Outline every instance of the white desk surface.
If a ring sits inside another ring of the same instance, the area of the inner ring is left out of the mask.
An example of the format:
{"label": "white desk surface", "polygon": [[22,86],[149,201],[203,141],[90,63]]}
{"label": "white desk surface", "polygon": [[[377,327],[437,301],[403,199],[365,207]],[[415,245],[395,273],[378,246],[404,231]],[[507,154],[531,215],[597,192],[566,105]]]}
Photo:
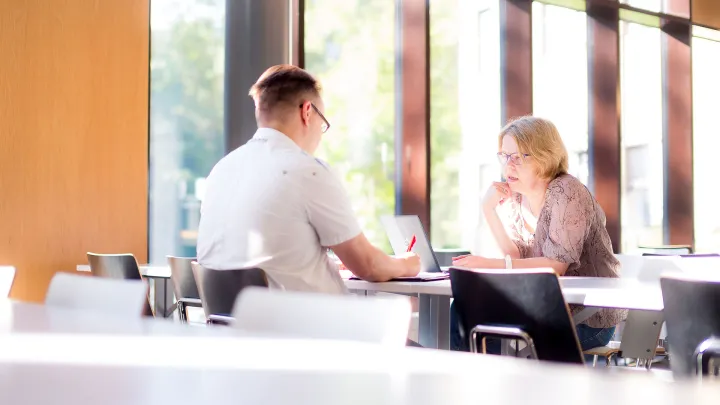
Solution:
{"label": "white desk surface", "polygon": [[[660,311],[664,308],[659,282],[641,282],[633,278],[560,277],[561,285],[564,297],[569,304],[578,304],[594,307],[634,309]],[[421,282],[391,282],[377,283],[360,280],[349,280],[350,275],[349,271],[342,271],[346,287],[351,290],[371,291],[412,295],[421,294],[444,296],[452,296],[449,280]],[[153,278],[169,278],[171,269],[167,266],[140,265],[140,272],[144,277]],[[77,265],[77,271],[89,271],[89,265]]]}
{"label": "white desk surface", "polygon": [[[214,336],[227,336],[234,337],[244,332],[227,328],[211,328],[190,326],[174,322],[170,319],[156,318],[141,318],[135,319],[119,318],[92,311],[50,307],[38,304],[17,302],[0,298],[0,336],[12,334],[28,335],[49,333],[69,336],[81,334],[125,336],[206,336],[210,334]],[[0,346],[1,353],[4,346]]]}
{"label": "white desk surface", "polygon": [[[139,266],[141,275],[144,277],[150,278],[169,279],[171,274],[169,266],[165,265],[149,265],[145,264]],[[90,272],[91,270],[89,265],[76,265],[76,271],[85,272]]]}
{"label": "white desk surface", "polygon": [[610,401],[615,405],[636,405],[638,398],[654,405],[717,404],[720,386],[679,383],[669,384],[642,373],[607,373],[602,369],[583,369],[579,366],[564,366],[507,358],[413,348],[385,348],[381,346],[347,342],[229,336],[218,328],[206,329],[149,319],[125,320],[103,317],[82,311],[58,310],[37,305],[3,302],[0,308],[0,403],[71,405],[100,403],[108,405],[123,404],[143,405],[156,404],[306,404],[310,405],[363,404],[470,404],[485,403],[500,404],[605,405]]}
{"label": "white desk surface", "polygon": [[[642,283],[634,279],[579,277],[560,277],[561,288],[566,301],[570,304],[580,304],[593,307],[635,309],[661,311],[664,307],[659,283]],[[425,294],[447,296],[451,296],[452,292],[449,280],[422,282],[397,282],[373,283],[361,280],[346,280],[345,283],[348,289],[407,294]]]}

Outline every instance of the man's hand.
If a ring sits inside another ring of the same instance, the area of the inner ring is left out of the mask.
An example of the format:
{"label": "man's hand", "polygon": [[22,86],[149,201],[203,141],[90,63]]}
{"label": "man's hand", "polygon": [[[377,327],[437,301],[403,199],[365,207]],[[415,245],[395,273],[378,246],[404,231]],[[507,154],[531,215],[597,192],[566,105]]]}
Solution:
{"label": "man's hand", "polygon": [[411,277],[415,276],[420,272],[421,268],[421,262],[419,256],[414,253],[411,252],[396,256],[397,259],[402,260],[405,270],[402,276],[405,277]]}

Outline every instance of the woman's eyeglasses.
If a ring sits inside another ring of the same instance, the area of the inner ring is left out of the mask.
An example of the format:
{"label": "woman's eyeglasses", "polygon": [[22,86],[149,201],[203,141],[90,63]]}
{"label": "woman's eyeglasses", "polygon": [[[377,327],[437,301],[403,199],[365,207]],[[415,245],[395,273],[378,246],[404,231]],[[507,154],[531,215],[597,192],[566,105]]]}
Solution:
{"label": "woman's eyeglasses", "polygon": [[525,159],[531,155],[527,154],[521,154],[517,152],[512,153],[508,154],[503,152],[498,152],[497,155],[500,164],[504,165],[509,162],[515,165],[522,165]]}
{"label": "woman's eyeglasses", "polygon": [[[330,128],[330,124],[323,114],[322,114],[316,106],[311,101],[311,106],[323,121],[323,124],[321,124],[321,131],[322,133],[326,133],[329,129]],[[302,108],[304,104],[302,104],[298,107]]]}

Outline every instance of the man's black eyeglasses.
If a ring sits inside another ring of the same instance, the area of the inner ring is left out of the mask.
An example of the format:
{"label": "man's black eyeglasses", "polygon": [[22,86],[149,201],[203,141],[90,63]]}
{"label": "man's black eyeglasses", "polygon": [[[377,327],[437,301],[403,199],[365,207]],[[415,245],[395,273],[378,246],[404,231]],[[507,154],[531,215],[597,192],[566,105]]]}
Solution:
{"label": "man's black eyeglasses", "polygon": [[[326,118],[325,117],[314,104],[315,103],[310,103],[315,112],[317,113],[324,122],[321,126],[321,131],[322,133],[326,133],[329,129],[330,128],[330,124]],[[304,104],[302,104],[298,107],[302,108]]]}

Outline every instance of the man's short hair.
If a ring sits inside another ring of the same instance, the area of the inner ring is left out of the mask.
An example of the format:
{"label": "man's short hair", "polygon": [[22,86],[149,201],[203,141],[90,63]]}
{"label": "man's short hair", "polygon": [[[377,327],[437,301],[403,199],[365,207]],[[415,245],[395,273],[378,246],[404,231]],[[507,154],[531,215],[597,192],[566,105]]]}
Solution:
{"label": "man's short hair", "polygon": [[296,108],[305,100],[319,97],[322,89],[319,81],[303,69],[292,65],[284,64],[271,67],[265,71],[251,88],[248,94],[254,99],[258,113],[271,114],[277,111],[289,108]]}

